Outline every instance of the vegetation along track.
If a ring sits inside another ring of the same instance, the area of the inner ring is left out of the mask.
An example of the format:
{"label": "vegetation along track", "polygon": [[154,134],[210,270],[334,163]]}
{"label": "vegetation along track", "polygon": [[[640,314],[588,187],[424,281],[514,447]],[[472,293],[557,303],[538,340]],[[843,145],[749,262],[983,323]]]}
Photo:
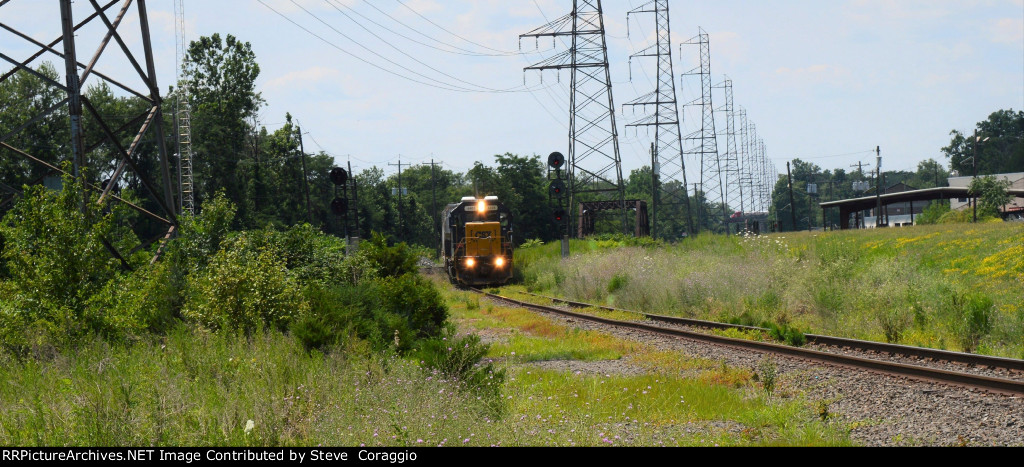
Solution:
{"label": "vegetation along track", "polygon": [[[674,327],[657,326],[643,322],[615,320],[517,300],[504,296],[475,289],[471,290],[497,300],[505,301],[526,308],[599,323],[676,337],[713,343],[741,349],[752,350],[915,379],[948,384],[956,386],[1002,394],[1019,396],[1024,395],[1024,381],[923,366],[851,355],[847,353],[822,351],[764,342],[732,338]],[[1001,367],[1011,366],[1020,372],[1022,362],[1014,360],[924,349],[919,349],[924,357],[937,360],[956,357],[958,362]],[[808,340],[815,342],[830,342],[834,345],[862,349],[866,351],[908,353],[918,348],[809,335]],[[677,325],[724,328],[760,329],[726,324],[659,316],[642,315],[653,321],[660,321]],[[593,307],[587,304],[557,300],[572,306]],[[607,310],[614,310],[607,307],[596,307]]]}

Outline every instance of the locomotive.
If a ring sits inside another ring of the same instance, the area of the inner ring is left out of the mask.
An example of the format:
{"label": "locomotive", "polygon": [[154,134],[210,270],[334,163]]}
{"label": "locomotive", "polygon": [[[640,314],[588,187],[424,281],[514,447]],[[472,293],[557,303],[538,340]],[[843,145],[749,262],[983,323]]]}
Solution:
{"label": "locomotive", "polygon": [[442,248],[445,268],[452,283],[464,286],[484,286],[506,284],[512,277],[513,265],[512,214],[495,196],[488,196],[482,199],[471,197],[464,197],[459,203],[447,205],[442,214]]}

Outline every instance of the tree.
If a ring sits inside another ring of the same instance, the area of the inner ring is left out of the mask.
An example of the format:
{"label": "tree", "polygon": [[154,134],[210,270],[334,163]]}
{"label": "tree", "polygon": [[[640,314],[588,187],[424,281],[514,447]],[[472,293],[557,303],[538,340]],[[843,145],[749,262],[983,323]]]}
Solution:
{"label": "tree", "polygon": [[[0,134],[7,134],[47,109],[57,105],[66,96],[63,91],[48,84],[39,77],[24,71],[19,71],[0,84]],[[69,160],[70,148],[70,136],[66,106],[61,106],[57,110],[13,136],[5,142],[51,164],[58,165],[60,160]],[[6,150],[0,150],[0,181],[16,189],[41,177],[50,170],[41,165],[33,163]],[[60,78],[54,66],[48,62],[44,62],[35,70],[42,75],[59,82]],[[0,190],[6,198],[6,190]]]}
{"label": "tree", "polygon": [[970,185],[969,190],[970,194],[978,198],[978,205],[979,217],[993,217],[998,216],[1001,208],[1012,201],[1013,197],[1007,192],[1011,184],[1008,180],[1002,180],[992,176],[986,176],[974,179]]}
{"label": "tree", "polygon": [[195,154],[194,171],[196,200],[197,204],[222,188],[230,200],[240,207],[239,217],[245,221],[251,214],[243,211],[248,205],[238,170],[238,161],[251,158],[247,150],[247,138],[253,129],[249,122],[264,102],[254,86],[260,70],[250,44],[228,34],[223,41],[218,33],[192,42],[188,48],[185,78],[189,83],[192,100],[192,128]]}
{"label": "tree", "polygon": [[961,175],[972,175],[974,171],[972,158],[977,150],[978,155],[977,166],[979,174],[1011,173],[1024,171],[1024,111],[1015,112],[1011,109],[995,111],[986,120],[978,123],[976,127],[979,137],[988,141],[977,142],[972,134],[964,134],[957,130],[951,132],[952,139],[949,146],[942,148],[944,155],[950,160],[951,168]]}

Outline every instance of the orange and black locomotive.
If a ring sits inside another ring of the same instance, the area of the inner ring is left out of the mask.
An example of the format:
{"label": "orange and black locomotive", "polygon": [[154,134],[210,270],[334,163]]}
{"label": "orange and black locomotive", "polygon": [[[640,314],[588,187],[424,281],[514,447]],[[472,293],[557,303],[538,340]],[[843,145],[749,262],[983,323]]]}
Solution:
{"label": "orange and black locomotive", "polygon": [[460,285],[471,286],[501,285],[507,283],[512,277],[513,258],[512,221],[511,212],[494,196],[489,196],[483,199],[465,197],[459,203],[447,205],[442,215],[442,247],[445,267],[451,281]]}

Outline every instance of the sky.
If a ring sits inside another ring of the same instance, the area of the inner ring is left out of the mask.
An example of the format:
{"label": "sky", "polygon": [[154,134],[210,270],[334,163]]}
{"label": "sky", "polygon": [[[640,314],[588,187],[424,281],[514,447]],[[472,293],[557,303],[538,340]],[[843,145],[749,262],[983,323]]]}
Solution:
{"label": "sky", "polygon": [[[258,118],[271,131],[283,125],[286,112],[293,114],[305,134],[307,152],[324,151],[359,170],[377,166],[393,173],[400,158],[403,165],[440,161],[450,170],[465,171],[478,160],[493,166],[495,154],[542,155],[568,149],[568,74],[524,72],[523,68],[565,48],[559,43],[518,39],[520,35],[570,12],[571,0],[184,0],[185,36],[191,40],[214,33],[231,34],[251,44],[261,68],[257,88],[266,102]],[[702,28],[709,33],[713,82],[732,79],[736,106],[746,109],[776,167],[784,171],[786,162],[798,157],[827,169],[847,169],[859,162],[874,167],[874,148],[881,147],[884,170],[915,170],[918,162],[932,157],[945,163],[940,149],[949,143],[951,129],[967,132],[998,109],[1024,110],[1024,0],[776,0],[682,0],[669,2],[676,76],[699,66],[695,47],[679,47]],[[623,173],[649,163],[650,133],[623,127],[638,116],[621,105],[654,89],[655,62],[628,57],[654,41],[654,16],[626,14],[644,0],[603,1]],[[148,7],[159,85],[166,90],[176,79],[176,35],[174,1],[148,0]],[[0,8],[0,21],[46,43],[61,35],[58,2],[14,0]],[[131,82],[134,71],[113,48],[102,57],[96,69]],[[0,52],[21,60],[36,51],[26,42],[0,29]],[[101,23],[77,34],[80,61],[85,61],[98,46]],[[122,28],[127,46],[139,52],[138,21],[133,9]],[[699,98],[699,90],[682,83],[679,103]],[[93,12],[88,1],[74,3],[76,20]],[[683,134],[700,126],[687,114]],[[696,160],[685,160],[691,177],[698,173]],[[45,56],[63,70],[59,57]],[[11,67],[0,61],[0,72]]]}

